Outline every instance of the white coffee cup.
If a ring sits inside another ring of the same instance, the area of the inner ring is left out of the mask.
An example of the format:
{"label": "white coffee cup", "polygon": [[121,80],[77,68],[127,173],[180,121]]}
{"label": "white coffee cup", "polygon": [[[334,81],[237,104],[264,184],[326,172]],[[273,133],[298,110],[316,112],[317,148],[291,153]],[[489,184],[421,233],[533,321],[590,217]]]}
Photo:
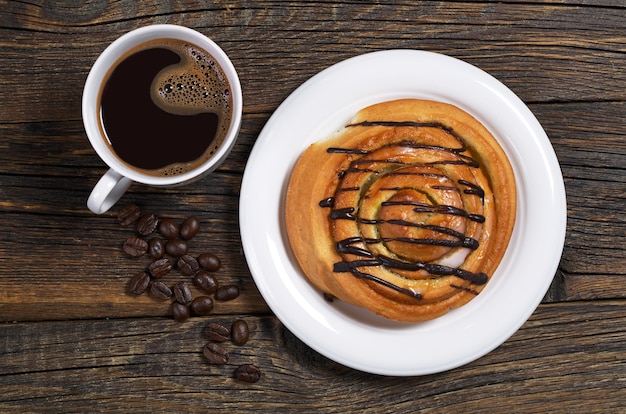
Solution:
{"label": "white coffee cup", "polygon": [[[152,25],[133,30],[123,35],[108,46],[96,60],[87,78],[84,88],[82,102],[82,113],[84,126],[88,137],[95,151],[110,168],[96,184],[87,202],[88,208],[96,214],[102,214],[111,208],[120,198],[133,182],[162,187],[168,187],[186,184],[202,177],[216,169],[225,159],[234,145],[240,129],[243,104],[241,86],[237,73],[231,61],[218,45],[202,34],[189,28],[175,25]],[[143,43],[158,39],[175,39],[184,41],[202,48],[212,56],[222,69],[229,82],[232,99],[232,114],[230,126],[221,144],[210,158],[195,168],[179,174],[163,176],[147,174],[124,163],[116,156],[106,140],[98,113],[100,109],[100,92],[111,68],[131,49]]]}

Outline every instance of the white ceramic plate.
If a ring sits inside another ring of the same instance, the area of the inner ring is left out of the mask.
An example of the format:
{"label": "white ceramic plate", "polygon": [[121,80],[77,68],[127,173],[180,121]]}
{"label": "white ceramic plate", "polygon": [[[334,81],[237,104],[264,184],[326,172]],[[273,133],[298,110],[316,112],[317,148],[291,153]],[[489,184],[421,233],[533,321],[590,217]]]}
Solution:
{"label": "white ceramic plate", "polygon": [[[447,56],[416,50],[390,50],[362,55],[339,63],[321,72],[303,84],[284,101],[269,120],[258,138],[250,156],[243,179],[240,203],[240,228],[245,255],[257,286],[274,313],[289,330],[309,346],[334,361],[365,372],[401,376],[429,374],[455,368],[481,357],[500,345],[522,325],[537,307],[549,286],[559,263],[565,237],[566,207],[564,186],[558,162],[546,134],[532,113],[516,95],[496,79],[472,65]],[[518,194],[518,210],[513,236],[503,261],[482,293],[466,305],[432,321],[410,324],[393,322],[339,301],[329,302],[306,280],[290,250],[283,219],[285,191],[294,164],[302,152],[311,144],[342,128],[361,108],[382,101],[410,97],[438,100],[454,104],[475,116],[496,136],[510,159],[516,175]]]}

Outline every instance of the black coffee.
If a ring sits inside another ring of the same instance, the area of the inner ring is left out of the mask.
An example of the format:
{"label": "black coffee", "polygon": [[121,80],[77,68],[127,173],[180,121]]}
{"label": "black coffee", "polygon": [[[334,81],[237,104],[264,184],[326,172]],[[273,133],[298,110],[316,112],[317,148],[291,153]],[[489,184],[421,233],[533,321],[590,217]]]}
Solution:
{"label": "black coffee", "polygon": [[111,147],[122,161],[145,173],[164,176],[180,174],[199,166],[216,151],[226,135],[232,116],[232,100],[229,83],[221,68],[210,54],[197,46],[179,40],[161,39],[141,44],[121,58],[108,75],[100,94],[100,111],[101,125]]}

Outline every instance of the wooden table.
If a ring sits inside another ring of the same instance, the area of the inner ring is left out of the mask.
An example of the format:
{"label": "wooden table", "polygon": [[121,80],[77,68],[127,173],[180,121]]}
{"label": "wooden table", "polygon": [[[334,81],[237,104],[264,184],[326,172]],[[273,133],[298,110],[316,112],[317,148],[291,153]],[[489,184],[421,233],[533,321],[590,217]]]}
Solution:
{"label": "wooden table", "polygon": [[[315,2],[23,2],[0,1],[0,321],[0,412],[208,412],[212,408],[226,411],[297,412],[617,412],[626,410],[626,118],[626,6],[622,0],[543,2],[418,2],[397,0],[391,4]],[[520,330],[493,352],[458,369],[420,377],[384,377],[346,368],[313,351],[285,328],[260,296],[243,256],[238,224],[239,190],[246,162],[260,130],[280,103],[304,81],[330,65],[366,52],[396,48],[422,49],[454,56],[489,72],[513,90],[529,106],[547,132],[561,165],[567,193],[568,226],[561,264],[542,303]],[[86,198],[106,167],[89,145],[81,122],[81,94],[86,75],[99,53],[117,37],[133,28],[156,23],[174,23],[194,28],[214,39],[231,57],[241,78],[245,102],[241,135],[230,157],[217,172],[194,184],[170,190],[134,185],[111,212],[98,217],[86,209]],[[240,285],[242,295],[234,301],[217,303],[212,315],[177,323],[170,316],[169,302],[126,293],[129,277],[145,265],[145,259],[128,259],[120,245],[134,230],[120,226],[114,216],[122,204],[136,202],[143,210],[178,220],[193,214],[201,219],[202,231],[191,243],[193,253],[213,252],[223,260],[217,275],[220,283]],[[200,352],[207,340],[201,331],[208,321],[230,322],[243,317],[253,330],[249,343],[242,347],[230,346],[231,360],[227,366],[208,365]],[[250,362],[262,369],[262,379],[254,385],[233,380],[235,367]]]}

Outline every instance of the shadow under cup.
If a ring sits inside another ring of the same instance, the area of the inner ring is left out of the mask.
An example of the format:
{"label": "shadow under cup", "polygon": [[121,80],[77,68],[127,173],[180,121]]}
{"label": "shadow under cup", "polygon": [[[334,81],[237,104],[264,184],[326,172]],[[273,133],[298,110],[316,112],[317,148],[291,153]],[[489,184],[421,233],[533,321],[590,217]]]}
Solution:
{"label": "shadow under cup", "polygon": [[[132,181],[157,186],[171,186],[185,184],[208,174],[222,163],[234,145],[240,128],[242,109],[242,92],[236,70],[227,56],[214,42],[195,30],[175,25],[152,25],[125,34],[109,45],[97,59],[88,76],[84,89],[82,106],[84,126],[93,148],[110,167],[108,174],[114,175],[109,184],[98,190],[98,183],[90,198],[109,199],[90,203],[106,205],[89,209],[107,210],[118,200]],[[123,189],[118,181],[128,181]]]}

